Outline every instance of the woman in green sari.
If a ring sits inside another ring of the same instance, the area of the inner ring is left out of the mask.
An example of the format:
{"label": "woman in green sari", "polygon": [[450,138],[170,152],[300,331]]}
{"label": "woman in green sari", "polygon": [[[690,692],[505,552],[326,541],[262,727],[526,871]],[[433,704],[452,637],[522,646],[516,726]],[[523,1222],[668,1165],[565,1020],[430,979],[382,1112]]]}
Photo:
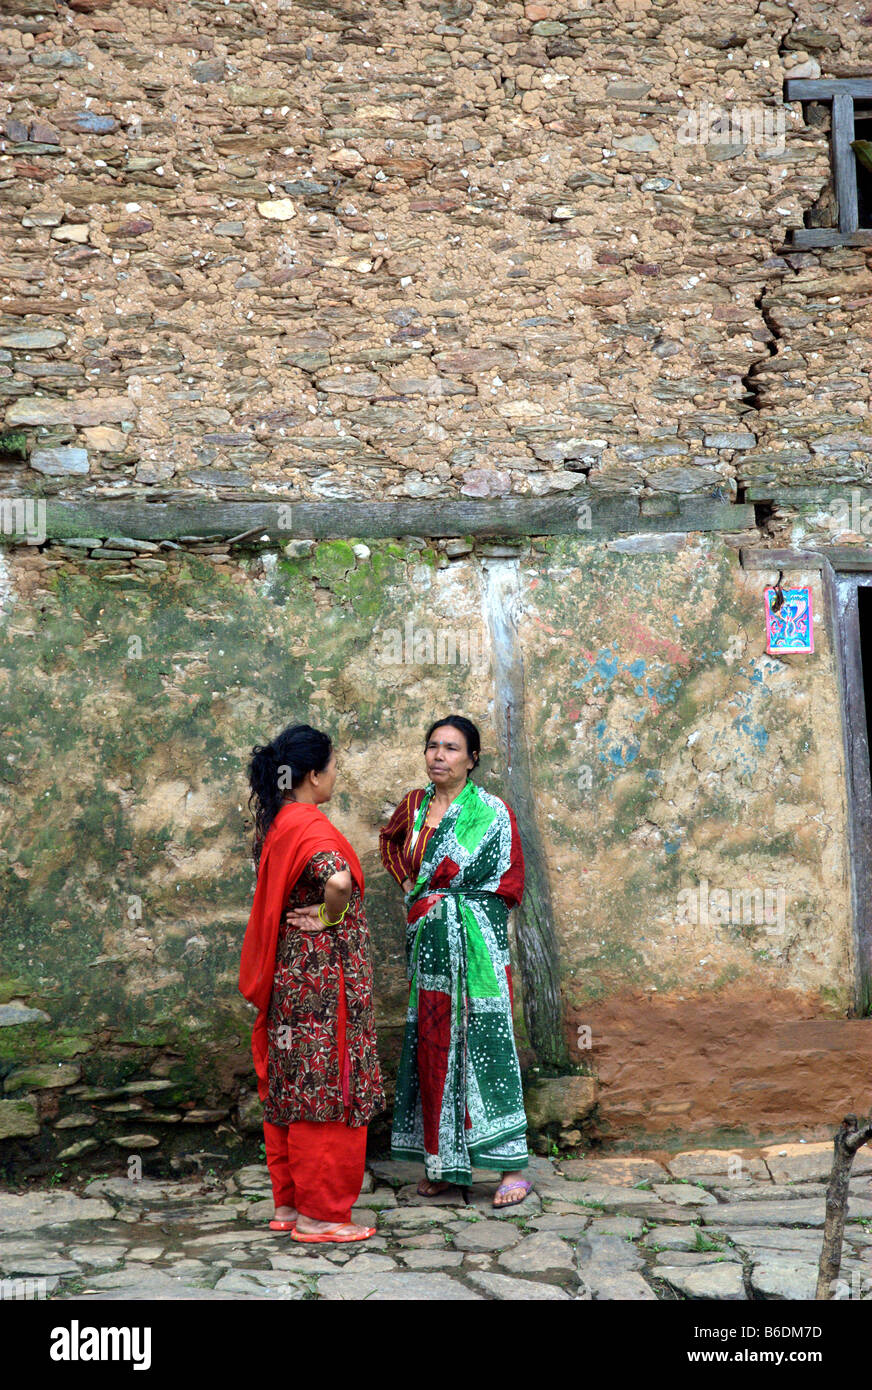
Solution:
{"label": "woman in green sari", "polygon": [[398,1076],[391,1145],[392,1158],[423,1160],[426,1175],[417,1191],[432,1196],[453,1184],[470,1186],[472,1168],[498,1169],[503,1176],[492,1203],[499,1208],[522,1203],[532,1184],[516,1176],[529,1162],[520,1070],[512,1026],[512,983],[507,934],[508,909],[521,901],[524,883],[524,861],[515,817],[507,804],[468,779],[479,759],[480,737],[475,725],[460,715],[435,721],[424,740],[429,786],[407,793],[380,834],[382,862],[405,891],[410,998]]}

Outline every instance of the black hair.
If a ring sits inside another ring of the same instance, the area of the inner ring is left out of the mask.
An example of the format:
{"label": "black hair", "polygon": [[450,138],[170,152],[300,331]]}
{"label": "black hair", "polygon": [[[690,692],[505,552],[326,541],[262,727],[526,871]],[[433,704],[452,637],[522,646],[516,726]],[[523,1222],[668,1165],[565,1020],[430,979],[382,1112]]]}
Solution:
{"label": "black hair", "polygon": [[480,756],[481,740],[478,728],[466,717],[458,715],[452,715],[447,717],[438,719],[433,722],[426,733],[424,741],[425,749],[435,729],[448,725],[463,733],[466,740],[468,755],[474,759],[474,769],[478,764]]}
{"label": "black hair", "polygon": [[253,748],[248,774],[251,791],[248,803],[250,810],[254,801],[254,838],[252,848],[254,862],[258,865],[263,844],[269,827],[284,802],[284,793],[300,785],[309,771],[324,772],[334,749],[329,735],[305,724],[288,726],[267,745],[257,745]]}

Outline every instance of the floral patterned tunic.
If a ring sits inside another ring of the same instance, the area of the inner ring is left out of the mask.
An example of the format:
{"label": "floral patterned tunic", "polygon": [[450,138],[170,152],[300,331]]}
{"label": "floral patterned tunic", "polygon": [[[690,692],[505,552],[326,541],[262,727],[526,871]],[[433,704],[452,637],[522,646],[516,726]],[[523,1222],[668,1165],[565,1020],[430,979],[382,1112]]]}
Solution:
{"label": "floral patterned tunic", "polygon": [[[279,928],[273,989],[267,1019],[269,1093],[264,1105],[264,1117],[270,1124],[285,1125],[301,1120],[328,1121],[342,1120],[348,1107],[347,1123],[353,1127],[364,1125],[384,1106],[384,1093],[376,1046],[369,933],[361,894],[354,880],[347,913],[339,926],[319,932],[302,931],[287,922],[288,909],[316,905],[324,900],[324,885],[335,873],[349,869],[345,860],[335,851],[314,854],[289,894]],[[344,980],[346,1007],[346,1076],[340,1076],[337,1028],[340,978]]]}

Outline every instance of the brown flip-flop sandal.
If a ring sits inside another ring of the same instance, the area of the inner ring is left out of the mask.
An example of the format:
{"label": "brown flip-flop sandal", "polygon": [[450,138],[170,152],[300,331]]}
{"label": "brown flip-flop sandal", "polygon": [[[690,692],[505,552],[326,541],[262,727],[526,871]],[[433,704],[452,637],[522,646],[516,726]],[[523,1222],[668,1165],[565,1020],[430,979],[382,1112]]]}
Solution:
{"label": "brown flip-flop sandal", "polygon": [[[424,1178],[419,1183],[416,1190],[418,1195],[425,1197],[430,1197],[440,1195],[451,1187],[451,1184],[447,1182],[437,1182]],[[425,1183],[437,1190],[432,1192],[424,1191],[423,1189]]]}

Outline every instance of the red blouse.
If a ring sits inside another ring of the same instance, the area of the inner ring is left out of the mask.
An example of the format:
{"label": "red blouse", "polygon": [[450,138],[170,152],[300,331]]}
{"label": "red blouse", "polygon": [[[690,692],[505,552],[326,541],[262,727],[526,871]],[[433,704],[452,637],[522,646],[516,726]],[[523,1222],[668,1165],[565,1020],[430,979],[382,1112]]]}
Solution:
{"label": "red blouse", "polygon": [[426,789],[415,789],[407,794],[399,803],[389,821],[381,830],[379,836],[379,845],[382,862],[401,887],[407,877],[414,883],[417,879],[426,847],[436,827],[423,826],[413,851],[410,847],[415,817],[426,794]]}

